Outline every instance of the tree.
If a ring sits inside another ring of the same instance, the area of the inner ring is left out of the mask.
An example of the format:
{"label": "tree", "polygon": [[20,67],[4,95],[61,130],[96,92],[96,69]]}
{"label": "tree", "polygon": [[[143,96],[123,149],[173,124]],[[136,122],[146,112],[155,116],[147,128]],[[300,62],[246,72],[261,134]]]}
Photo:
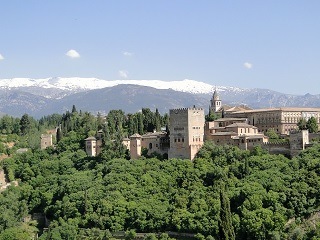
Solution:
{"label": "tree", "polygon": [[8,116],[9,115],[6,115],[1,118],[1,128],[3,133],[7,134],[11,134],[13,131],[13,118]]}
{"label": "tree", "polygon": [[318,132],[318,124],[316,118],[312,116],[313,117],[309,118],[306,125],[308,130],[309,130],[310,133],[314,133]]}
{"label": "tree", "polygon": [[160,131],[161,129],[161,117],[157,108],[156,107],[155,118],[155,127],[156,131]]}
{"label": "tree", "polygon": [[205,120],[208,121],[213,121],[217,119],[221,118],[221,115],[213,112],[211,108],[209,106],[209,113],[205,116]]}
{"label": "tree", "polygon": [[27,135],[25,134],[29,131],[31,123],[29,117],[29,115],[28,114],[24,114],[21,118],[20,123],[20,128],[22,135]]}
{"label": "tree", "polygon": [[300,131],[301,130],[306,130],[307,128],[307,122],[305,118],[301,118],[298,122],[297,125]]}
{"label": "tree", "polygon": [[269,128],[266,133],[266,136],[270,137],[268,138],[274,140],[275,140],[279,139],[279,135],[277,133],[274,129],[275,128]]}
{"label": "tree", "polygon": [[232,219],[230,207],[230,201],[227,195],[227,189],[224,182],[220,182],[220,200],[221,204],[220,217],[220,228],[219,226],[220,232],[220,239],[227,240],[233,240],[235,239],[235,235],[234,230],[232,224]]}
{"label": "tree", "polygon": [[72,107],[72,113],[76,113],[77,112],[76,107],[74,104]]}
{"label": "tree", "polygon": [[125,240],[132,240],[136,238],[136,234],[135,230],[131,229],[132,230],[126,231],[125,236]]}
{"label": "tree", "polygon": [[62,132],[59,126],[57,129],[56,136],[56,140],[58,144],[59,142],[62,138]]}

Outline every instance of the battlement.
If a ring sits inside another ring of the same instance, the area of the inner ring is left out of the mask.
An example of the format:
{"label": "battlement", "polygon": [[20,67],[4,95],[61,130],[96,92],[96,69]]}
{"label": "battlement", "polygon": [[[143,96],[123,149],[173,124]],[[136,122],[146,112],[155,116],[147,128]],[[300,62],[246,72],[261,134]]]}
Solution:
{"label": "battlement", "polygon": [[274,143],[267,142],[263,143],[263,145],[268,146],[290,146],[290,143],[286,142],[282,142],[278,141],[280,142],[272,142]]}
{"label": "battlement", "polygon": [[203,108],[198,107],[200,108],[194,107],[191,107],[187,108],[183,108],[171,109],[169,110],[170,114],[186,113],[191,110],[199,111],[203,111]]}

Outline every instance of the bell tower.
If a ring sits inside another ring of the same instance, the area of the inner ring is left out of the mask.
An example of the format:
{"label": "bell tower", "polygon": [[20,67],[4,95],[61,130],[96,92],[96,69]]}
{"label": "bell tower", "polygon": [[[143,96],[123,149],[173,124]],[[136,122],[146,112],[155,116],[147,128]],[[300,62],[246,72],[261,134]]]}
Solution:
{"label": "bell tower", "polygon": [[215,113],[219,111],[218,110],[222,107],[221,101],[216,89],[215,90],[212,97],[210,101],[211,103],[211,111]]}

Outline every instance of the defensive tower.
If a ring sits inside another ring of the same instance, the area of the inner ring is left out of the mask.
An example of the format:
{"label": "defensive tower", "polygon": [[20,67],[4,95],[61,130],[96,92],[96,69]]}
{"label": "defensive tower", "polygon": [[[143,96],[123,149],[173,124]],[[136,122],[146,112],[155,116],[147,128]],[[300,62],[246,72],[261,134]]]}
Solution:
{"label": "defensive tower", "polygon": [[205,119],[204,110],[201,108],[197,108],[194,106],[193,108],[171,109],[170,112],[170,149],[168,154],[170,158],[176,158],[189,159],[193,160],[196,154],[203,144],[204,138],[204,129]]}

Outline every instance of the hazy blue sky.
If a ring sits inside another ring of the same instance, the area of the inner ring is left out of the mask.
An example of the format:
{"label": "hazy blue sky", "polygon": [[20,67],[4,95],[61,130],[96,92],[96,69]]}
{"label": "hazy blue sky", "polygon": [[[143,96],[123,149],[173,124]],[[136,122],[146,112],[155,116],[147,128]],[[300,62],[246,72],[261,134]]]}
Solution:
{"label": "hazy blue sky", "polygon": [[0,78],[27,77],[37,78],[52,77],[96,77],[109,80],[125,78],[130,79],[148,79],[173,80],[192,79],[218,85],[252,88],[267,88],[287,93],[303,94],[307,93],[320,94],[320,0],[268,0],[261,1],[231,0],[163,0],[159,1],[141,0],[87,0],[68,1],[62,0],[16,0],[0,1]]}

